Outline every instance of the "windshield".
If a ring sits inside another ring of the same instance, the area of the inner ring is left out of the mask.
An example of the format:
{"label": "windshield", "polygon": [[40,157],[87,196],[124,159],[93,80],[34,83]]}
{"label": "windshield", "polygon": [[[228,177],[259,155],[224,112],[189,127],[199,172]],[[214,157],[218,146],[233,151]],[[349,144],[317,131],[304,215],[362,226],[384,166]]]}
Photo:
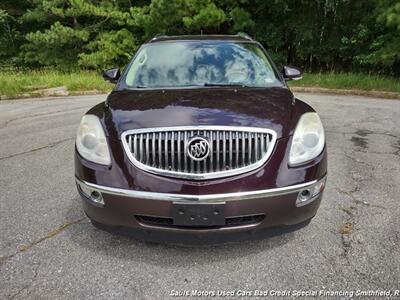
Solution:
{"label": "windshield", "polygon": [[137,88],[151,88],[220,85],[239,85],[255,87],[263,87],[282,86],[268,59],[262,50],[257,44],[251,43],[225,42],[181,41],[179,42],[163,42],[145,45],[139,52],[129,67],[125,80],[128,87]]}

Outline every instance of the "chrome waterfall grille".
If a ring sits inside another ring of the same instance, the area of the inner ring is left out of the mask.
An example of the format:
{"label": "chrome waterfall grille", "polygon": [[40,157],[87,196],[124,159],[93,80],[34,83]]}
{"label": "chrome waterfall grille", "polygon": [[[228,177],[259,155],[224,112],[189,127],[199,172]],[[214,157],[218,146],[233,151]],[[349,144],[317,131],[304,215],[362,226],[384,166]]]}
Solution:
{"label": "chrome waterfall grille", "polygon": [[247,172],[259,167],[267,161],[275,145],[276,139],[276,134],[273,130],[260,128],[246,127],[214,126],[184,126],[180,127],[150,128],[125,131],[121,137],[124,148],[129,158],[134,165],[143,170],[160,175],[199,180],[224,177]]}

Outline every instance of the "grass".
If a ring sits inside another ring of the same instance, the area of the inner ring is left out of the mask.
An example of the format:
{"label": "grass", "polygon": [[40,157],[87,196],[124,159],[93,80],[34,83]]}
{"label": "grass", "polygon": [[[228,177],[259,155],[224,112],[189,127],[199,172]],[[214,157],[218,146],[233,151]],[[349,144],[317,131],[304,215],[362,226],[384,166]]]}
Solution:
{"label": "grass", "polygon": [[91,71],[76,71],[72,73],[67,73],[49,70],[32,70],[30,71],[0,71],[0,95],[4,95],[8,97],[16,97],[23,94],[29,94],[39,89],[44,89],[56,87],[65,86],[69,92],[96,90],[104,92],[108,92],[112,89],[112,85],[104,80],[99,73]]}
{"label": "grass", "polygon": [[396,92],[400,93],[400,79],[393,78],[376,75],[372,75],[357,73],[319,73],[315,74],[304,74],[303,79],[298,81],[293,81],[289,82],[289,86],[308,87],[316,87],[334,89],[350,89],[368,91],[375,91]]}
{"label": "grass", "polygon": [[[0,71],[0,96],[5,96],[11,98],[15,98],[23,95],[27,96],[34,95],[36,90],[56,87],[65,86],[69,92],[74,92],[95,90],[103,92],[109,92],[112,88],[112,84],[105,81],[99,73],[92,71],[76,71],[72,73],[66,73],[47,69],[45,70],[30,70],[26,71],[16,70]],[[400,93],[400,79],[381,76],[355,73],[327,73],[323,74],[305,74],[302,80],[289,82],[289,86],[312,87],[318,87],[334,89],[353,89],[367,91],[375,91],[396,92]]]}

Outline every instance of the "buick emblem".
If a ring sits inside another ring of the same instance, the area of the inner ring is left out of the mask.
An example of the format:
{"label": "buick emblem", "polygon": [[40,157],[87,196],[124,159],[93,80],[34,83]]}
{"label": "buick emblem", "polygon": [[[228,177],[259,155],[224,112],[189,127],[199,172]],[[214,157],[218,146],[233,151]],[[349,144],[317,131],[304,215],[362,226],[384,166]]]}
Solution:
{"label": "buick emblem", "polygon": [[191,159],[195,160],[196,161],[201,161],[208,157],[210,151],[210,147],[209,142],[205,138],[199,137],[192,137],[194,138],[190,139],[187,145],[187,153]]}

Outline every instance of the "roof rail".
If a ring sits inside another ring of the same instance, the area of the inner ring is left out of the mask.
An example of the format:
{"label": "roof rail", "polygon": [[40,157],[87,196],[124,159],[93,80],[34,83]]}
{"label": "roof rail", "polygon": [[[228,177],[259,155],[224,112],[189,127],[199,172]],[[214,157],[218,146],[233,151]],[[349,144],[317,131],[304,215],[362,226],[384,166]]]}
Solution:
{"label": "roof rail", "polygon": [[241,32],[239,32],[235,35],[252,41],[253,41],[253,38],[249,35],[247,33]]}
{"label": "roof rail", "polygon": [[165,37],[167,35],[164,33],[159,33],[155,35],[151,40],[152,41],[156,40],[162,37]]}

